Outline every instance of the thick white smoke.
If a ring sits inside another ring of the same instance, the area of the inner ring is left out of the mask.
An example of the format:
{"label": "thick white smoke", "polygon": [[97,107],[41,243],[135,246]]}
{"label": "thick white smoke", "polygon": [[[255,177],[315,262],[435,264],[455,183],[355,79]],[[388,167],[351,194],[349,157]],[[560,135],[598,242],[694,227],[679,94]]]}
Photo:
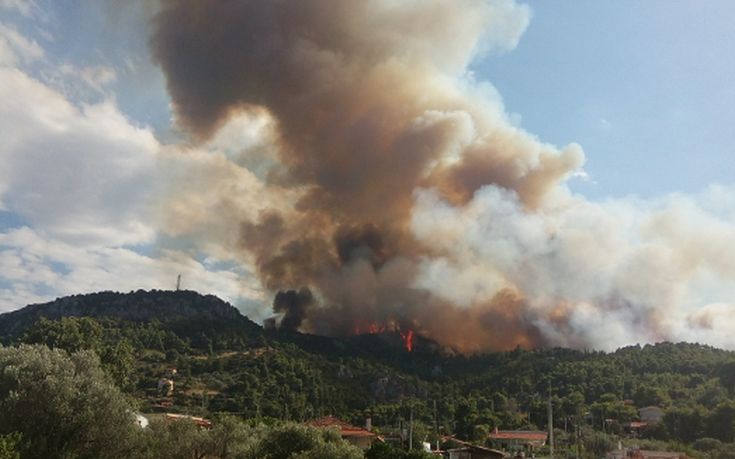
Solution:
{"label": "thick white smoke", "polygon": [[487,300],[504,289],[512,289],[524,297],[527,307],[533,311],[536,324],[548,341],[557,345],[609,349],[633,343],[678,340],[696,341],[732,348],[735,329],[735,227],[735,189],[715,186],[696,196],[671,195],[648,203],[632,199],[609,200],[599,204],[561,191],[552,199],[532,212],[523,207],[514,193],[490,185],[478,191],[465,206],[454,206],[444,201],[433,190],[417,190],[411,228],[418,239],[436,248],[439,253],[424,259],[416,284],[453,303],[467,307]]}

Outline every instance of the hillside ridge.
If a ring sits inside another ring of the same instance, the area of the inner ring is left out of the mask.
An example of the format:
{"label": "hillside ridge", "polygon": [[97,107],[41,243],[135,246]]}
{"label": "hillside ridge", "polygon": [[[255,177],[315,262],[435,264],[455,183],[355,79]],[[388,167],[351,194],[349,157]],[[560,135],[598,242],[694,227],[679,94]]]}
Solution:
{"label": "hillside ridge", "polygon": [[107,291],[61,297],[49,302],[28,305],[20,309],[0,314],[0,336],[16,336],[40,318],[44,317],[51,320],[57,320],[63,317],[83,317],[120,319],[132,322],[147,322],[153,320],[168,322],[179,320],[228,321],[247,323],[250,326],[261,327],[239,312],[237,308],[214,295],[203,295],[195,291],[183,290],[174,291],[162,290],[138,290],[126,293]]}

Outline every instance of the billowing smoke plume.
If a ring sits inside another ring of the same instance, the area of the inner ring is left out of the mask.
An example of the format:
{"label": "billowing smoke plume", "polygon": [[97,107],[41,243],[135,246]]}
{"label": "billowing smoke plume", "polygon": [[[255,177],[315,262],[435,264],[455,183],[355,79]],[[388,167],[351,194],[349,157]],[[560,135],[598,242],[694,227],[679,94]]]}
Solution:
{"label": "billowing smoke plume", "polygon": [[657,232],[666,222],[666,212],[648,222],[620,207],[597,205],[571,195],[563,182],[583,165],[584,155],[576,144],[560,149],[543,143],[510,122],[493,87],[476,81],[468,67],[476,56],[513,49],[528,23],[529,9],[510,0],[351,0],[232,0],[165,0],[156,20],[151,49],[165,72],[178,123],[198,141],[207,141],[235,116],[262,112],[274,125],[267,154],[264,195],[286,196],[286,205],[263,209],[256,218],[236,213],[217,217],[240,221],[239,246],[244,260],[253,261],[263,286],[276,295],[275,310],[284,312],[287,327],[334,335],[362,332],[374,324],[399,330],[410,329],[465,351],[557,344],[607,347],[611,343],[658,340],[677,336],[664,309],[680,299],[677,249],[667,249],[666,234]]}
{"label": "billowing smoke plume", "polygon": [[303,288],[299,291],[291,290],[278,292],[275,297],[273,304],[273,311],[284,314],[280,323],[280,328],[288,330],[297,330],[301,325],[314,301],[313,296],[307,288]]}

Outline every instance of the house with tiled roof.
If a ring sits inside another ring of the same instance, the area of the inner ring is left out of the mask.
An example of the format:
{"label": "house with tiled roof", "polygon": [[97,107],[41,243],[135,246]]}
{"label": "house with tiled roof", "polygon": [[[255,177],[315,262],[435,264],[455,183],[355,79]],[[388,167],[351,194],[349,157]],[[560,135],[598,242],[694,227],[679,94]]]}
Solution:
{"label": "house with tiled roof", "polygon": [[494,447],[512,451],[521,450],[532,452],[544,446],[547,440],[547,432],[543,431],[517,430],[498,430],[496,427],[488,436]]}
{"label": "house with tiled roof", "polygon": [[444,457],[448,457],[448,459],[503,459],[508,456],[502,451],[477,445],[457,439],[456,437],[446,436],[442,438],[446,442],[454,443],[455,447],[446,449]]}
{"label": "house with tiled roof", "polygon": [[366,428],[358,427],[332,416],[327,416],[309,421],[306,424],[313,427],[324,428],[334,428],[339,429],[342,439],[347,441],[363,449],[367,449],[376,441],[382,441],[382,438]]}

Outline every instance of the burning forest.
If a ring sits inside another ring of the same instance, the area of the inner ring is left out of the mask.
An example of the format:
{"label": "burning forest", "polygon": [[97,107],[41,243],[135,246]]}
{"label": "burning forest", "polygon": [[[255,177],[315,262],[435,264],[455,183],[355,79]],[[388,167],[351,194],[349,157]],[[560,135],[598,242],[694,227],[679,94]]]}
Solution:
{"label": "burning forest", "polygon": [[[217,217],[235,223],[234,246],[242,263],[252,267],[287,329],[334,336],[391,331],[399,333],[408,352],[417,334],[464,352],[556,345],[607,348],[622,343],[684,338],[711,331],[713,320],[730,310],[722,298],[696,297],[702,280],[733,278],[735,264],[716,248],[735,241],[729,230],[704,211],[664,201],[644,210],[621,203],[600,204],[571,193],[566,182],[581,171],[586,157],[578,144],[560,148],[544,143],[512,122],[492,85],[474,80],[471,65],[475,59],[513,49],[529,22],[529,8],[511,1],[441,1],[339,0],[268,1],[169,0],[155,17],[151,48],[166,77],[178,124],[196,144],[209,142],[238,119],[256,120],[266,127],[256,150],[243,147],[241,159],[259,183],[257,212],[231,212]],[[677,224],[691,215],[698,216],[699,226]],[[224,186],[222,200],[236,200]],[[692,251],[692,240],[702,244]]]}

